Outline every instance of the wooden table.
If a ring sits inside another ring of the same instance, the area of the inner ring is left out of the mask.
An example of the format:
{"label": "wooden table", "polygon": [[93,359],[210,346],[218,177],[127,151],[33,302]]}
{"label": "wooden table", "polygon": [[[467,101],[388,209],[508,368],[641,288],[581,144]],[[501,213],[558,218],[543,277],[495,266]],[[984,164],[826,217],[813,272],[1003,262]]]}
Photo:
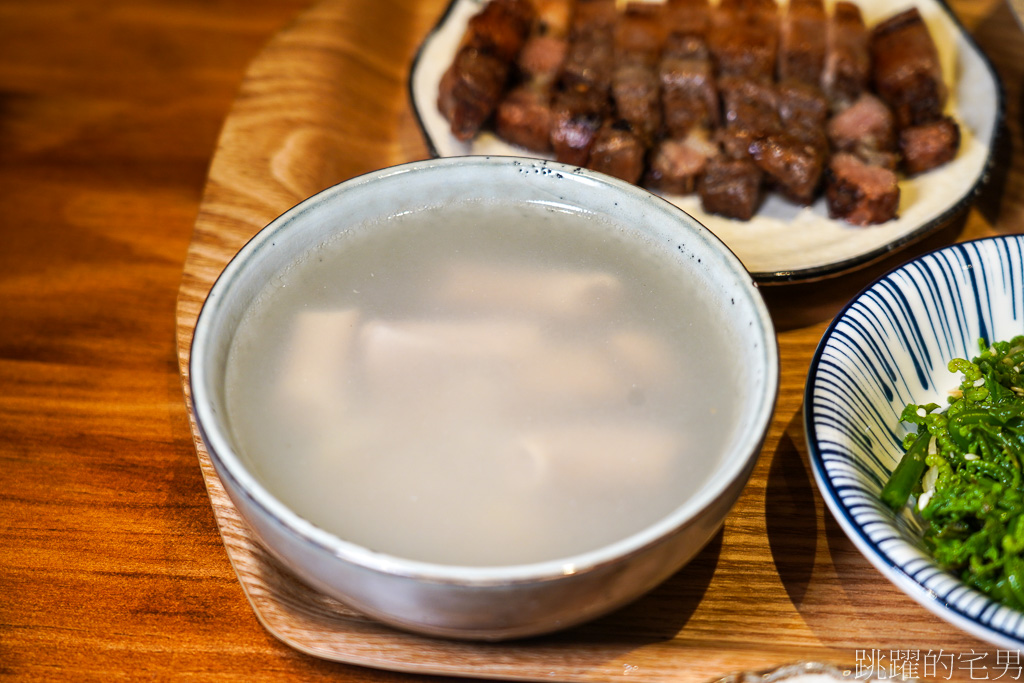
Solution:
{"label": "wooden table", "polygon": [[[227,190],[207,175],[221,125],[241,110],[260,126],[260,112],[245,108],[246,99],[281,86],[290,75],[266,70],[268,50],[294,52],[297,73],[323,49],[345,65],[343,106],[329,112],[330,140],[294,139],[294,144],[334,144],[347,151],[304,177],[285,177],[227,218],[260,225],[328,177],[334,182],[376,167],[427,156],[408,106],[404,83],[412,51],[443,9],[444,0],[274,0],[227,0],[205,3],[140,0],[93,3],[0,1],[0,345],[0,676],[21,679],[231,678],[238,679],[433,680],[424,676],[339,664],[300,653],[276,640],[260,625],[229,562],[196,457],[180,382],[175,334],[176,304],[195,223],[218,221],[218,201]],[[960,18],[994,62],[1006,86],[1008,131],[992,181],[964,223],[883,263],[828,283],[765,290],[779,331],[782,377],[778,407],[753,479],[722,533],[684,578],[701,582],[697,599],[678,602],[689,611],[653,629],[639,617],[641,606],[575,635],[598,649],[636,626],[637,647],[558,673],[580,680],[641,676],[650,668],[676,680],[705,680],[754,663],[767,668],[795,658],[831,658],[848,667],[862,649],[995,653],[930,615],[882,579],[855,550],[829,515],[811,479],[801,425],[802,389],[811,354],[835,310],[869,279],[921,249],[975,236],[1019,232],[1024,226],[1024,154],[1020,148],[1024,36],[1002,0],[953,1]],[[678,629],[687,629],[724,654],[712,670],[696,651],[677,648],[675,660],[664,658]],[[327,19],[337,34],[297,45],[287,42],[301,22]],[[831,633],[852,623],[864,639],[837,643]],[[659,596],[672,600],[688,588],[677,580]],[[780,642],[760,657],[755,643]],[[234,109],[230,107],[243,78],[246,85]]]}

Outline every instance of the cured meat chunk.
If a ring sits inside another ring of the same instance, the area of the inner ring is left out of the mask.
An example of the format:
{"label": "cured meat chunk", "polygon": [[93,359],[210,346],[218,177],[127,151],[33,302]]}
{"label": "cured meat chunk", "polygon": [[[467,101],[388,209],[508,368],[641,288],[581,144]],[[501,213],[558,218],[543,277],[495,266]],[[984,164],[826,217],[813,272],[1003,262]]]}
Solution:
{"label": "cured meat chunk", "polygon": [[711,12],[708,0],[666,0],[665,15],[666,25],[670,34],[675,33],[680,35],[705,37],[709,29],[711,17]]}
{"label": "cured meat chunk", "polygon": [[658,77],[654,69],[644,63],[626,63],[616,68],[612,77],[612,98],[617,116],[627,121],[645,145],[649,146],[660,131],[662,124],[662,109]]}
{"label": "cured meat chunk", "polygon": [[895,124],[891,110],[878,98],[869,93],[863,93],[851,106],[836,114],[829,120],[827,128],[830,141],[835,149],[842,151],[855,151],[858,147],[867,146],[882,150],[893,150],[895,143]]}
{"label": "cured meat chunk", "polygon": [[753,162],[748,159],[733,160],[719,155],[708,160],[705,170],[698,183],[698,188],[703,209],[707,212],[741,220],[751,220],[761,201],[761,187],[762,173]]}
{"label": "cured meat chunk", "polygon": [[579,166],[586,166],[594,139],[604,119],[604,115],[607,107],[604,95],[585,88],[557,92],[552,105],[551,128],[551,145],[559,162]]}
{"label": "cured meat chunk", "polygon": [[517,56],[530,30],[535,14],[534,8],[530,0],[490,0],[481,11],[470,18],[461,45],[490,53],[507,63],[511,63]]}
{"label": "cured meat chunk", "polygon": [[804,128],[819,128],[823,130],[828,117],[829,109],[828,103],[823,93],[817,85],[794,79],[788,79],[779,82],[776,87],[778,113],[782,127],[798,126]]}
{"label": "cured meat chunk", "polygon": [[905,172],[912,175],[927,171],[946,163],[954,158],[960,146],[960,132],[958,124],[950,117],[943,117],[934,121],[905,128],[899,133],[899,147],[902,154]]}
{"label": "cured meat chunk", "polygon": [[574,4],[572,0],[532,0],[536,15],[533,30],[534,35],[561,38],[568,38],[572,23]]}
{"label": "cured meat chunk", "polygon": [[553,88],[561,71],[568,47],[571,7],[568,0],[533,0],[537,13],[529,34],[517,59],[519,82],[511,87],[497,108],[494,124],[498,136],[511,143],[533,151],[546,152],[551,148],[552,105]]}
{"label": "cured meat chunk", "polygon": [[509,71],[508,63],[491,54],[466,46],[458,51],[451,66],[443,75],[439,85],[438,109],[450,124],[452,134],[458,139],[464,141],[472,139],[491,115],[502,95]]}
{"label": "cured meat chunk", "polygon": [[778,24],[777,9],[774,0],[723,0],[712,14],[712,21],[707,40],[716,66],[717,73],[721,76],[738,76],[755,79],[770,79],[774,77],[778,47]]}
{"label": "cured meat chunk", "polygon": [[637,62],[653,67],[657,65],[667,33],[664,3],[638,2],[628,3],[615,24],[614,39],[616,58],[618,62]]}
{"label": "cured meat chunk", "polygon": [[858,6],[852,2],[841,0],[834,5],[832,16],[827,24],[825,61],[822,74],[821,86],[834,110],[838,110],[852,103],[868,86],[871,73],[871,60],[869,34]]}
{"label": "cured meat chunk", "polygon": [[583,39],[595,32],[603,32],[613,30],[618,14],[615,0],[575,0],[570,32],[570,40]]}
{"label": "cured meat chunk", "polygon": [[452,133],[458,140],[469,140],[474,136],[492,114],[500,99],[509,76],[511,66],[525,42],[534,15],[533,5],[527,0],[491,0],[480,12],[470,18],[460,46],[452,63],[443,75],[439,86],[438,109],[449,122]]}
{"label": "cured meat chunk", "polygon": [[[611,22],[614,18],[614,3],[601,0],[577,0],[568,51],[555,90],[552,107],[552,132],[551,143],[558,161],[579,166],[587,165],[591,146],[604,120],[611,113],[609,96],[614,63]],[[609,6],[613,13],[609,19],[607,13]]]}
{"label": "cured meat chunk", "polygon": [[878,95],[893,109],[898,128],[930,122],[941,117],[949,93],[943,79],[937,49],[928,28],[915,6],[878,24],[871,33],[871,51],[874,84]]}
{"label": "cured meat chunk", "polygon": [[689,194],[696,190],[698,180],[703,173],[709,159],[717,153],[717,146],[710,141],[708,133],[703,129],[695,128],[684,138],[667,138],[659,142],[651,152],[648,171],[645,177],[645,185],[650,188],[673,194]]}
{"label": "cured meat chunk", "polygon": [[674,33],[668,37],[660,66],[661,103],[665,127],[671,137],[684,137],[694,126],[715,127],[719,125],[719,99],[710,56],[705,42],[700,36]]}
{"label": "cured meat chunk", "polygon": [[891,110],[878,98],[865,91],[853,104],[832,117],[827,123],[827,132],[830,144],[834,150],[852,153],[869,164],[880,165],[895,170],[899,161],[899,156],[896,150],[896,139],[895,124]]}
{"label": "cured meat chunk", "polygon": [[790,0],[787,10],[780,23],[777,73],[780,80],[792,79],[817,86],[820,84],[825,59],[828,18],[822,0]]}
{"label": "cured meat chunk", "polygon": [[791,133],[785,132],[753,140],[750,145],[749,152],[756,165],[771,179],[773,186],[794,202],[807,206],[814,200],[826,161],[826,150],[802,137]]}
{"label": "cured meat chunk", "polygon": [[557,78],[568,51],[568,43],[566,38],[552,35],[544,35],[538,34],[527,39],[518,57],[517,64],[523,80],[535,82],[539,84],[552,84]]}
{"label": "cured meat chunk", "polygon": [[552,117],[550,93],[547,89],[529,84],[523,84],[511,90],[498,106],[495,118],[495,130],[498,136],[511,143],[534,151],[545,152],[551,149],[551,139]]}
{"label": "cured meat chunk", "polygon": [[590,88],[605,93],[609,90],[614,65],[614,55],[610,31],[604,30],[595,32],[570,40],[559,81],[565,88]]}
{"label": "cured meat chunk", "polygon": [[838,153],[832,157],[825,175],[825,194],[830,217],[844,220],[855,225],[863,226],[885,222],[896,217],[899,203],[900,192],[896,174],[888,169],[867,164],[852,154]]}
{"label": "cured meat chunk", "polygon": [[631,183],[637,183],[644,172],[645,148],[641,140],[631,129],[628,123],[618,121],[613,123],[607,121],[597,133],[590,151],[588,167],[594,170],[611,175]]}
{"label": "cured meat chunk", "polygon": [[719,79],[718,86],[721,98],[724,126],[718,130],[718,138],[727,156],[734,159],[743,159],[749,157],[749,148],[751,141],[782,131],[781,121],[778,114],[778,97],[776,89],[771,82],[748,79],[734,76]]}

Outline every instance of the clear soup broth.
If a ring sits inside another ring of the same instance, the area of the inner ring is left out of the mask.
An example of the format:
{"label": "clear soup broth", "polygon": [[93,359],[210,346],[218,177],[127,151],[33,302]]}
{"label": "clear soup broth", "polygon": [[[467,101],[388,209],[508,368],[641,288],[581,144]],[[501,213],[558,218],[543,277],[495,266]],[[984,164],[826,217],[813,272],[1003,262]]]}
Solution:
{"label": "clear soup broth", "polygon": [[714,360],[737,351],[738,342],[715,321],[718,302],[673,264],[685,256],[630,229],[574,209],[547,204],[467,202],[408,213],[348,230],[310,252],[266,285],[237,329],[227,362],[226,391],[229,420],[240,452],[273,495],[309,521],[347,541],[403,558],[450,565],[495,566],[563,559],[623,539],[668,515],[704,484],[733,436],[742,380]]}

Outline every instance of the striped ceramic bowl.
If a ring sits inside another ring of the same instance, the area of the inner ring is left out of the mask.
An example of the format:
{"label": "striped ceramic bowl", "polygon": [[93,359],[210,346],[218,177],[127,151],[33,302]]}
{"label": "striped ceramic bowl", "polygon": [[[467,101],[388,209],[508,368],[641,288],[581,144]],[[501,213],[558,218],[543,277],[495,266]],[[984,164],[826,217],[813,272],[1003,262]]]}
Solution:
{"label": "striped ceramic bowl", "polygon": [[805,431],[815,478],[825,501],[847,535],[874,566],[903,591],[941,618],[999,647],[1024,650],[1024,614],[994,602],[935,565],[920,543],[922,526],[909,509],[895,515],[879,499],[879,492],[902,454],[901,441],[908,429],[898,418],[906,403],[945,405],[948,392],[959,385],[960,378],[945,367],[951,358],[978,356],[978,338],[996,342],[1024,333],[1024,235],[1009,235],[948,246],[915,259],[885,275],[861,292],[835,319],[820,342],[810,368],[804,403]]}

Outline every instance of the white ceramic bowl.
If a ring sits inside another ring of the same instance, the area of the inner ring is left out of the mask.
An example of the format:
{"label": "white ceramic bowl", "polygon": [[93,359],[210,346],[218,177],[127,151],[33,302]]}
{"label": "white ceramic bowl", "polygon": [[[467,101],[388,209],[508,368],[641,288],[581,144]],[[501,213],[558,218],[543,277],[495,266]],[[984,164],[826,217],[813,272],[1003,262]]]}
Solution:
{"label": "white ceramic bowl", "polygon": [[1008,340],[1024,331],[1024,236],[1012,235],[952,245],[914,259],[868,286],[836,317],[822,339],[811,364],[805,398],[805,428],[814,475],[825,500],[847,535],[885,577],[936,615],[982,639],[1013,650],[1024,648],[1024,614],[995,602],[942,569],[929,557],[920,541],[924,526],[908,509],[893,514],[879,499],[881,489],[902,455],[901,439],[911,428],[899,421],[906,403],[946,405],[947,392],[958,387],[961,377],[947,370],[949,359],[977,357],[979,337],[991,341]]}
{"label": "white ceramic bowl", "polygon": [[[441,636],[495,640],[550,632],[599,616],[640,596],[678,570],[704,546],[719,528],[750,475],[774,407],[779,371],[774,328],[751,276],[721,241],[673,205],[644,191],[605,176],[551,162],[511,158],[464,157],[418,162],[374,172],[348,181],[312,197],[276,219],[243,248],[222,273],[205,302],[195,330],[190,361],[190,380],[196,420],[217,472],[237,509],[268,549],[288,567],[313,586],[382,621],[417,632]],[[464,198],[555,202],[602,214],[621,224],[634,224],[647,237],[666,242],[674,247],[680,274],[697,282],[716,303],[717,321],[737,340],[735,352],[702,360],[720,364],[724,372],[744,374],[747,392],[739,397],[735,433],[706,484],[664,518],[641,531],[593,551],[548,562],[502,567],[448,566],[404,559],[370,550],[330,534],[289,509],[246,464],[225,421],[225,365],[231,340],[242,316],[263,284],[314,246],[347,227],[428,205]]]}

